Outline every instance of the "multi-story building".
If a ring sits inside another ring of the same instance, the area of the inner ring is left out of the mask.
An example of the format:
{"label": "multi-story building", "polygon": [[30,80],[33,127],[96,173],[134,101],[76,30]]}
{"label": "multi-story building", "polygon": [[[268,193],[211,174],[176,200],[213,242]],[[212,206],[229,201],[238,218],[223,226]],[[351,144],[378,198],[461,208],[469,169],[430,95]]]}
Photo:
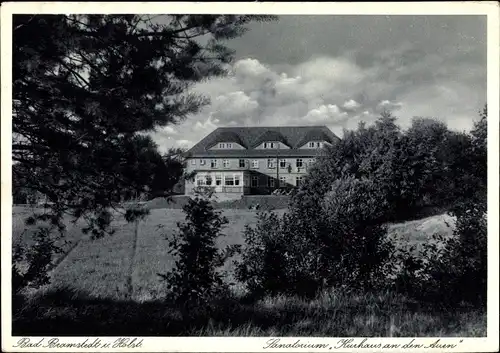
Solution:
{"label": "multi-story building", "polygon": [[267,194],[278,188],[289,188],[299,186],[310,165],[314,163],[319,150],[326,144],[331,144],[339,139],[334,133],[325,126],[302,126],[298,127],[226,127],[218,128],[208,135],[189,150],[187,154],[187,173],[195,173],[194,180],[186,181],[185,192],[188,196],[193,193],[193,189],[198,186],[210,186],[214,188],[216,193],[231,197],[249,194]]}

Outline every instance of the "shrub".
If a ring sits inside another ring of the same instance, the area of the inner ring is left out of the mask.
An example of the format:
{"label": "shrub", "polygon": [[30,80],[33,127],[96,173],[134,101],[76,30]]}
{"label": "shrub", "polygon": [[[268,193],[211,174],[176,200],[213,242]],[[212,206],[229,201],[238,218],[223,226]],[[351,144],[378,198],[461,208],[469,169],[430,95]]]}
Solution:
{"label": "shrub", "polygon": [[323,202],[316,207],[315,217],[305,217],[296,209],[292,209],[280,218],[273,214],[259,214],[256,227],[247,227],[244,232],[245,244],[242,250],[242,261],[237,264],[237,277],[255,295],[286,293],[304,296],[313,296],[324,287],[338,287],[354,289],[370,289],[378,286],[383,277],[383,268],[393,249],[390,243],[385,240],[387,230],[379,223],[383,217],[384,201],[372,182],[349,177],[333,183],[331,190],[324,198]]}
{"label": "shrub", "polygon": [[322,258],[324,276],[330,286],[347,286],[354,288],[370,289],[380,285],[385,279],[383,271],[384,265],[389,258],[393,251],[393,246],[386,238],[386,227],[382,225],[387,207],[385,196],[375,183],[368,179],[357,179],[351,176],[335,181],[332,185],[331,190],[324,197],[321,214],[324,219],[324,223],[319,235],[321,245],[318,249],[318,253]]}
{"label": "shrub", "polygon": [[235,274],[237,279],[244,284],[252,297],[257,298],[267,295],[272,295],[284,293],[311,297],[315,295],[320,283],[315,268],[317,260],[310,242],[301,225],[297,222],[297,218],[290,214],[284,214],[281,218],[272,212],[259,212],[257,216],[257,222],[255,227],[246,226],[244,233],[245,243],[241,250],[241,260],[237,262]]}
{"label": "shrub", "polygon": [[12,276],[12,294],[18,294],[24,289],[29,287],[34,288],[38,288],[50,282],[49,272],[52,265],[53,254],[59,253],[63,250],[56,245],[57,237],[53,237],[53,231],[52,227],[39,227],[35,233],[33,238],[34,242],[33,246],[24,248],[19,245],[13,247]]}
{"label": "shrub", "polygon": [[186,215],[186,222],[178,224],[179,230],[169,242],[169,252],[177,258],[174,268],[165,275],[160,275],[167,283],[169,289],[168,298],[179,305],[201,308],[217,296],[222,295],[227,288],[224,283],[222,274],[218,270],[223,265],[225,253],[217,248],[216,239],[221,235],[221,228],[228,223],[227,219],[216,212],[208,199],[198,195],[189,201],[183,208]]}
{"label": "shrub", "polygon": [[460,205],[460,210],[456,210],[452,213],[456,216],[456,225],[453,238],[447,239],[438,236],[434,236],[434,241],[423,245],[422,249],[416,255],[410,251],[401,253],[400,257],[403,267],[401,272],[396,279],[396,287],[398,291],[420,300],[424,300],[451,305],[456,305],[462,302],[480,306],[486,304],[487,280],[487,228],[486,211],[477,205],[469,203]]}
{"label": "shrub", "polygon": [[450,304],[456,304],[463,301],[477,305],[482,305],[486,304],[487,280],[487,178],[486,173],[487,147],[486,140],[487,136],[486,115],[486,108],[481,114],[481,120],[477,122],[471,133],[470,142],[464,152],[464,161],[468,164],[461,176],[461,182],[454,193],[456,200],[450,212],[456,219],[456,226],[453,238],[446,240],[437,238],[437,242],[425,244],[418,258],[412,255],[406,254],[402,256],[404,265],[403,272],[398,278],[396,282],[400,290],[417,297]]}

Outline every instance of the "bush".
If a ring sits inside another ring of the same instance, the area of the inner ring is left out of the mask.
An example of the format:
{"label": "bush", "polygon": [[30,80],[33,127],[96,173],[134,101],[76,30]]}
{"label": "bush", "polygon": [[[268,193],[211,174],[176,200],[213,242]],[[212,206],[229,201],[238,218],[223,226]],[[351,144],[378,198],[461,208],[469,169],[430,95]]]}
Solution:
{"label": "bush", "polygon": [[217,238],[222,235],[221,230],[224,225],[228,223],[227,219],[216,212],[208,199],[197,195],[194,199],[190,199],[183,209],[186,214],[186,223],[178,223],[179,230],[169,242],[171,248],[169,252],[177,258],[174,268],[165,275],[160,275],[167,283],[169,290],[168,296],[170,300],[182,306],[201,308],[215,298],[223,294],[227,289],[219,269],[223,265],[225,253],[218,248],[216,242]]}
{"label": "bush", "polygon": [[253,228],[248,226],[244,232],[245,244],[242,253],[242,261],[237,264],[237,278],[246,285],[250,292],[258,296],[283,293],[305,296],[312,296],[325,287],[338,287],[354,289],[371,289],[378,286],[384,279],[383,268],[393,249],[390,243],[386,240],[386,228],[379,223],[383,217],[384,201],[374,184],[368,180],[360,180],[350,177],[335,182],[331,190],[317,207],[314,217],[305,217],[296,209],[292,209],[280,219],[274,214],[259,214],[257,225]]}
{"label": "bush", "polygon": [[33,237],[34,242],[33,246],[24,248],[18,245],[13,248],[12,269],[12,293],[17,294],[26,288],[38,288],[50,282],[49,272],[52,266],[52,261],[53,255],[62,251],[60,247],[56,245],[57,237],[53,237],[53,227],[39,227]]}
{"label": "bush", "polygon": [[387,231],[386,227],[382,225],[387,207],[385,198],[383,193],[374,182],[368,179],[357,179],[351,176],[335,181],[330,191],[324,196],[321,215],[324,219],[323,228],[320,232],[321,241],[318,253],[322,258],[324,277],[328,279],[328,285],[337,287],[342,285],[354,288],[371,289],[380,285],[385,279],[383,268],[393,251],[393,246],[386,238]]}
{"label": "bush", "polygon": [[463,302],[481,306],[486,304],[487,282],[487,223],[485,210],[472,204],[462,204],[459,211],[455,209],[454,214],[457,220],[453,238],[445,239],[435,236],[433,241],[424,245],[417,255],[410,251],[401,253],[400,257],[403,267],[401,272],[396,279],[396,288],[400,292],[420,300],[425,300],[454,306]]}
{"label": "bush", "polygon": [[241,250],[241,260],[235,263],[236,267],[235,275],[240,282],[244,283],[251,297],[258,298],[268,295],[273,295],[285,293],[301,296],[311,297],[315,295],[320,285],[316,270],[317,260],[314,249],[297,218],[290,214],[284,214],[281,218],[272,212],[259,212],[257,216],[257,223],[255,227],[246,226],[244,233],[245,243]]}
{"label": "bush", "polygon": [[461,182],[453,194],[456,199],[450,213],[456,217],[456,226],[453,238],[446,240],[437,238],[437,242],[425,244],[418,257],[407,253],[402,255],[403,271],[396,280],[396,284],[399,290],[411,295],[430,300],[454,305],[464,301],[476,305],[484,306],[486,302],[487,286],[487,176],[486,172],[487,150],[486,139],[487,135],[486,116],[486,108],[481,114],[481,120],[477,122],[471,133],[470,141],[463,153],[463,163],[468,163],[461,174]]}

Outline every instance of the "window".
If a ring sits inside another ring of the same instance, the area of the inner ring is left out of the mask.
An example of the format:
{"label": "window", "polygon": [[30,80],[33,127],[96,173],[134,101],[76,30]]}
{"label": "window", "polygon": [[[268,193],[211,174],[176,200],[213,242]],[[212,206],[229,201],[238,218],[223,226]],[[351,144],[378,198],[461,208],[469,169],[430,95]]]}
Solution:
{"label": "window", "polygon": [[267,149],[274,149],[275,147],[275,143],[273,142],[265,142],[264,144],[264,148]]}
{"label": "window", "polygon": [[205,181],[207,186],[211,186],[212,184],[212,177],[209,175],[208,174],[205,178]]}
{"label": "window", "polygon": [[282,187],[286,186],[287,182],[286,181],[286,176],[280,176],[280,186]]}
{"label": "window", "polygon": [[239,162],[239,166],[240,168],[244,168],[246,164],[244,159],[240,159]]}
{"label": "window", "polygon": [[225,178],[225,185],[228,186],[233,186],[234,184],[234,177],[230,175],[226,175]]}
{"label": "window", "polygon": [[257,169],[259,168],[259,161],[257,160],[252,160],[252,168]]}
{"label": "window", "polygon": [[323,145],[323,143],[321,142],[317,142],[316,145],[317,148],[321,148]]}
{"label": "window", "polygon": [[212,159],[211,162],[211,168],[217,168],[217,161],[216,159]]}
{"label": "window", "polygon": [[274,187],[275,185],[275,179],[272,177],[268,177],[268,187]]}
{"label": "window", "polygon": [[234,185],[236,186],[240,185],[240,175],[234,175]]}
{"label": "window", "polygon": [[299,176],[297,176],[296,179],[296,186],[300,186],[302,182],[303,177]]}
{"label": "window", "polygon": [[280,169],[281,168],[286,168],[286,161],[285,159],[281,159],[279,162]]}
{"label": "window", "polygon": [[217,186],[222,184],[222,176],[220,175],[216,175],[215,180],[215,182]]}
{"label": "window", "polygon": [[196,160],[194,159],[192,159],[191,162],[192,165],[196,165]]}
{"label": "window", "polygon": [[225,143],[219,143],[219,148],[221,149],[225,149],[225,145],[226,147]]}
{"label": "window", "polygon": [[205,160],[204,159],[200,159],[200,165],[204,166],[205,164]]}
{"label": "window", "polygon": [[302,168],[303,166],[303,160],[301,159],[297,159],[296,162],[296,167],[298,168]]}
{"label": "window", "polygon": [[229,160],[223,160],[223,164],[224,168],[229,168],[230,162],[229,164]]}
{"label": "window", "polygon": [[313,158],[311,159],[309,159],[308,162],[309,166],[310,166],[315,163],[315,159]]}
{"label": "window", "polygon": [[309,142],[308,145],[309,148],[314,148],[315,146],[315,142]]}
{"label": "window", "polygon": [[226,146],[227,149],[232,149],[233,147],[232,148],[232,143],[227,143]]}
{"label": "window", "polygon": [[254,187],[258,187],[259,183],[259,177],[257,176],[252,176],[251,182],[251,186]]}
{"label": "window", "polygon": [[268,167],[268,168],[272,169],[275,168],[275,159],[268,159],[267,163]]}
{"label": "window", "polygon": [[205,177],[199,176],[197,176],[196,183],[197,186],[205,186],[206,184],[205,185],[206,180]]}

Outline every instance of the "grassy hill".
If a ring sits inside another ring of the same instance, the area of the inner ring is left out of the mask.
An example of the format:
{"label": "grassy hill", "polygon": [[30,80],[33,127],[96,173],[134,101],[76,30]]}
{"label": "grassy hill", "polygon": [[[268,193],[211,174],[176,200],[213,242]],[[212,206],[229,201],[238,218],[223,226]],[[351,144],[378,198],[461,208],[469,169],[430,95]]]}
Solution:
{"label": "grassy hill", "polygon": [[[195,335],[266,335],[401,336],[427,335],[444,336],[482,335],[485,331],[485,316],[478,312],[441,313],[391,293],[368,294],[359,296],[351,296],[337,291],[325,293],[310,301],[292,297],[268,298],[252,305],[228,301],[215,309],[218,313],[208,317],[202,315],[190,323],[179,320],[179,311],[162,301],[166,288],[158,275],[169,270],[175,261],[168,252],[168,237],[176,230],[176,223],[183,220],[184,214],[180,209],[153,209],[148,219],[136,224],[119,220],[115,224],[118,230],[114,235],[91,241],[79,231],[77,226],[68,230],[68,239],[72,242],[58,260],[52,272],[52,284],[28,294],[29,302],[15,315],[14,330],[15,334],[98,334],[102,335],[149,334],[184,334],[188,332]],[[454,224],[452,218],[446,215],[438,215],[417,220],[389,225],[389,235],[401,246],[431,241],[431,235],[437,232],[451,237]],[[243,243],[243,230],[246,224],[256,224],[256,210],[226,209],[222,212],[230,222],[225,231],[226,236],[220,239],[221,245]],[[16,242],[29,241],[29,232],[20,232],[23,227],[18,215],[15,219],[14,238]],[[99,311],[106,312],[108,319],[96,323]],[[291,310],[296,310],[293,318],[286,315]],[[231,271],[231,262],[227,262],[225,270]],[[92,332],[84,331],[85,324],[92,328]],[[236,285],[235,289],[238,293],[244,289]]]}

